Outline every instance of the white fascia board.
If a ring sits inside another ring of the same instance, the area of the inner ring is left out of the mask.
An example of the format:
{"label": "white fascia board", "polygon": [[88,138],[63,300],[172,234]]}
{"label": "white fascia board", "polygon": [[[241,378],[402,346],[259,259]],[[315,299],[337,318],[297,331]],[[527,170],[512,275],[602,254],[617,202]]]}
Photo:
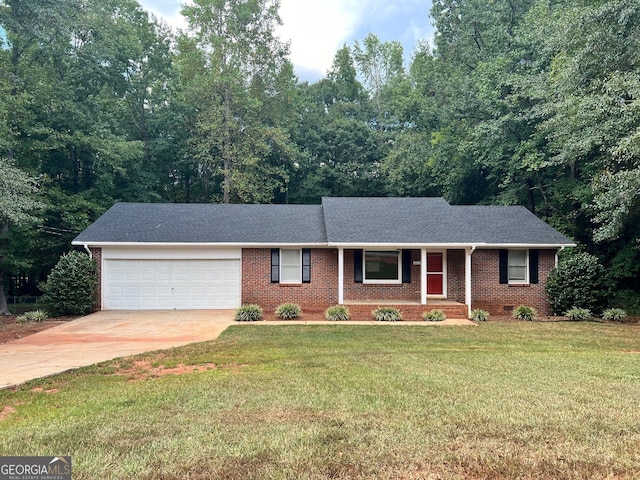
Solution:
{"label": "white fascia board", "polygon": [[395,249],[399,248],[412,249],[430,248],[435,249],[444,249],[478,247],[478,248],[486,244],[476,243],[431,243],[425,244],[421,243],[417,244],[413,243],[409,244],[399,243],[330,243],[329,246],[331,247],[351,249],[377,249],[390,248]]}
{"label": "white fascia board", "polygon": [[493,249],[498,249],[496,248],[505,249],[555,249],[563,247],[576,247],[576,244],[526,244],[523,243],[519,244],[478,244],[476,248]]}
{"label": "white fascia board", "polygon": [[326,248],[329,246],[325,243],[302,243],[298,244],[290,243],[221,243],[214,242],[206,243],[188,243],[150,242],[77,242],[75,241],[71,244],[75,246],[96,247],[177,247],[182,248],[195,247],[200,248],[204,247],[215,248],[269,248],[273,247],[284,248],[302,248],[306,247],[315,248]]}
{"label": "white fascia board", "polygon": [[476,242],[470,243],[437,243],[419,244],[413,243],[409,244],[395,243],[329,243],[330,247],[344,248],[349,249],[377,249],[390,248],[395,249],[399,248],[414,249],[426,248],[433,249],[463,249],[467,248],[486,249],[507,248],[548,249],[552,249],[564,247],[576,247],[576,244],[492,244]]}

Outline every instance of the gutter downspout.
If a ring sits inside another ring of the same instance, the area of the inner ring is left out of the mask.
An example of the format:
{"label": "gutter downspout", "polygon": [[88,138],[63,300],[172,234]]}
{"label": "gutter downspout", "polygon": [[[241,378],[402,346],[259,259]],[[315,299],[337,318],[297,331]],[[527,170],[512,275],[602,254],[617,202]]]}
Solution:
{"label": "gutter downspout", "polygon": [[88,254],[90,259],[93,259],[92,253],[89,248],[87,243],[83,244],[84,249],[85,249]]}
{"label": "gutter downspout", "polygon": [[557,251],[555,255],[555,267],[557,267],[559,263],[559,254],[567,247],[563,246],[557,250]]}

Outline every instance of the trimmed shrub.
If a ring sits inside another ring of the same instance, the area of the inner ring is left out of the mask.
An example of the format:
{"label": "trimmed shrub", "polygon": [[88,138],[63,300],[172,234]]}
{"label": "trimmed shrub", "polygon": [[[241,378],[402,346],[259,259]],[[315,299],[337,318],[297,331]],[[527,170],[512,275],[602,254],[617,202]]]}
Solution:
{"label": "trimmed shrub", "polygon": [[96,262],[90,258],[87,254],[76,251],[72,251],[62,256],[48,277],[46,282],[38,286],[45,294],[41,301],[47,304],[52,316],[71,315],[86,315],[93,311],[97,303],[97,269]]}
{"label": "trimmed shrub", "polygon": [[40,322],[44,321],[48,316],[46,312],[42,310],[37,310],[26,312],[16,318],[16,323]]}
{"label": "trimmed shrub", "polygon": [[612,292],[611,282],[605,269],[596,257],[587,253],[580,253],[565,258],[550,273],[545,287],[548,301],[555,314],[561,314],[578,305],[593,312],[600,312],[607,304]]}
{"label": "trimmed shrub", "polygon": [[280,318],[284,320],[293,319],[298,317],[302,313],[301,308],[299,305],[292,303],[288,302],[278,306],[275,311],[275,314]]}
{"label": "trimmed shrub", "polygon": [[244,304],[235,311],[234,320],[240,322],[245,322],[258,321],[262,319],[263,309],[257,305],[253,304]]}
{"label": "trimmed shrub", "polygon": [[530,306],[521,305],[514,309],[513,314],[513,318],[524,321],[534,321],[537,317],[537,313],[536,309]]}
{"label": "trimmed shrub", "polygon": [[622,320],[628,316],[625,310],[618,308],[611,308],[605,310],[602,315],[602,319],[608,321],[612,321],[619,322],[624,321]]}
{"label": "trimmed shrub", "polygon": [[373,316],[376,321],[382,321],[393,322],[402,320],[402,316],[400,310],[396,308],[388,307],[380,307],[371,312]]}
{"label": "trimmed shrub", "polygon": [[486,311],[481,309],[473,309],[471,312],[470,318],[472,321],[479,322],[484,322],[489,320],[490,316],[489,312]]}
{"label": "trimmed shrub", "polygon": [[326,320],[331,321],[346,321],[350,320],[350,313],[347,307],[339,305],[335,305],[328,308],[325,312],[325,316]]}
{"label": "trimmed shrub", "polygon": [[584,321],[589,320],[593,317],[591,311],[585,308],[574,307],[568,310],[565,315],[569,320],[574,321]]}
{"label": "trimmed shrub", "polygon": [[428,321],[443,321],[446,319],[446,315],[444,311],[442,310],[437,309],[435,310],[427,311],[422,314],[422,316],[423,320]]}

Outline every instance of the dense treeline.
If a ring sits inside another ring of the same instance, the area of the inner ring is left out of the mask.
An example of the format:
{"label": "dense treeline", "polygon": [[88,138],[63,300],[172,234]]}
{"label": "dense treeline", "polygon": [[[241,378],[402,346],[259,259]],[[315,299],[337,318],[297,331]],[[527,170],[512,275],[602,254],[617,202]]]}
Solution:
{"label": "dense treeline", "polygon": [[321,196],[443,196],[453,204],[522,204],[580,243],[580,248],[598,255],[616,279],[618,292],[640,291],[640,4],[633,0],[455,0],[435,0],[430,14],[438,32],[434,45],[417,44],[410,64],[405,66],[400,42],[382,42],[373,35],[340,49],[324,78],[313,84],[297,81],[288,57],[288,46],[273,35],[278,19],[278,0],[197,0],[182,10],[190,27],[179,35],[149,17],[134,0],[0,0],[0,22],[6,33],[0,53],[0,283],[19,273],[28,273],[32,284],[42,279],[79,232],[116,201],[318,203]]}

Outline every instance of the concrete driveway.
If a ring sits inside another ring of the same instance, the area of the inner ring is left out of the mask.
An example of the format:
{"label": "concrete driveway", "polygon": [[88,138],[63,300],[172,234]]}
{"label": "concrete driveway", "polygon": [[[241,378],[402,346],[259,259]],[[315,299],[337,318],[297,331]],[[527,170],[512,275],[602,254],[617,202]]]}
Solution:
{"label": "concrete driveway", "polygon": [[193,310],[173,311],[109,311],[95,313],[0,346],[0,389],[23,383],[32,379],[42,377],[120,357],[156,350],[175,347],[191,343],[217,339],[220,333],[233,323],[233,310]]}

